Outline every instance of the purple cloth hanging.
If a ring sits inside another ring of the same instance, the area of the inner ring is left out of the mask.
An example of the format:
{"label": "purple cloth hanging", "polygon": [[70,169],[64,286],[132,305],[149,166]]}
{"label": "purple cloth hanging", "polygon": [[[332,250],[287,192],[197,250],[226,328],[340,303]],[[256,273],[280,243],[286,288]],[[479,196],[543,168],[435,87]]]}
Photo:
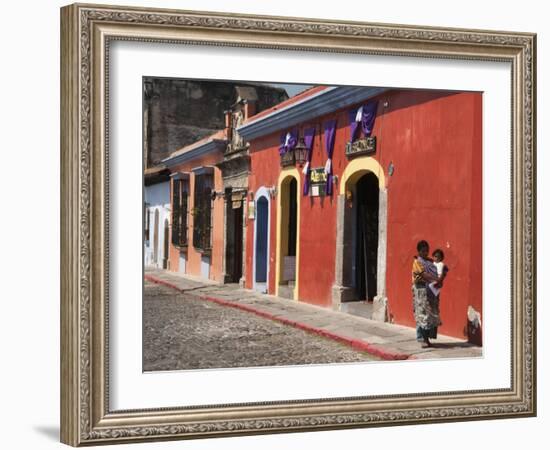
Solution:
{"label": "purple cloth hanging", "polygon": [[304,143],[307,150],[307,160],[305,165],[302,171],[304,175],[303,194],[305,196],[309,194],[309,181],[311,169],[311,162],[313,150],[313,145],[315,134],[315,127],[311,127],[304,130]]}
{"label": "purple cloth hanging", "polygon": [[350,132],[350,142],[354,142],[360,135],[359,131],[361,130],[365,137],[370,137],[372,133],[374,126],[378,104],[378,100],[364,104],[357,109],[350,110],[349,114]]}
{"label": "purple cloth hanging", "polygon": [[358,137],[358,133],[360,129],[359,124],[357,120],[357,115],[360,108],[356,109],[349,110],[350,137],[350,142],[354,142]]}
{"label": "purple cloth hanging", "polygon": [[326,185],[326,195],[332,195],[332,158],[334,147],[337,121],[335,119],[325,122],[324,127],[324,136],[325,148],[327,155],[327,160],[325,166],[325,173],[327,178]]}
{"label": "purple cloth hanging", "polygon": [[370,102],[363,106],[363,110],[361,124],[362,130],[365,136],[366,137],[370,137],[372,133],[374,126],[378,105],[378,101]]}
{"label": "purple cloth hanging", "polygon": [[281,134],[280,139],[279,154],[281,155],[285,153],[286,151],[285,147],[286,135],[288,133],[284,132],[282,133]]}
{"label": "purple cloth hanging", "polygon": [[280,140],[279,154],[282,155],[291,150],[296,146],[297,142],[297,133],[298,135],[297,129],[293,129],[293,130],[282,133]]}

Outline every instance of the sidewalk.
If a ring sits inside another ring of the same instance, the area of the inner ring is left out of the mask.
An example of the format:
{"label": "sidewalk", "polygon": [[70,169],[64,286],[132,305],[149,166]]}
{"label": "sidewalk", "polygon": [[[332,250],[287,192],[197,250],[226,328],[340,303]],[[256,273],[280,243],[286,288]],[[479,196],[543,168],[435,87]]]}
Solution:
{"label": "sidewalk", "polygon": [[222,305],[239,309],[329,338],[387,360],[457,358],[469,358],[482,356],[482,348],[454,338],[440,335],[431,348],[423,349],[416,340],[415,329],[393,324],[384,323],[295,301],[258,293],[250,290],[241,289],[236,285],[221,285],[213,282],[156,269],[146,269],[144,278],[152,282],[165,285],[178,290]]}

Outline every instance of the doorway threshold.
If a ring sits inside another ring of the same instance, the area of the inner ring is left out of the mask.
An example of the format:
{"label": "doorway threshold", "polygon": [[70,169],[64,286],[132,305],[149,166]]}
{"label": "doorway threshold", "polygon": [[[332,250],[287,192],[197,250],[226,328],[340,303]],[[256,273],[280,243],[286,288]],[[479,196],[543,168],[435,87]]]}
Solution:
{"label": "doorway threshold", "polygon": [[371,319],[373,310],[373,302],[365,301],[351,301],[347,302],[340,303],[339,311],[345,313],[355,316]]}

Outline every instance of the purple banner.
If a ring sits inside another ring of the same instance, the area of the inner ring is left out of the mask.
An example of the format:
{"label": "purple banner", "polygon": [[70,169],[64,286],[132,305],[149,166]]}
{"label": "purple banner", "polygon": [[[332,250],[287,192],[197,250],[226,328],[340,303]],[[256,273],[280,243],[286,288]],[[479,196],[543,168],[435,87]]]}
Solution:
{"label": "purple banner", "polygon": [[335,119],[325,122],[324,127],[324,138],[325,148],[327,155],[327,159],[325,167],[325,172],[327,177],[326,192],[327,195],[332,195],[332,158],[334,147],[337,121]]}
{"label": "purple banner", "polygon": [[313,150],[313,145],[315,134],[315,127],[311,127],[304,130],[304,140],[305,146],[307,150],[307,161],[304,167],[303,172],[304,176],[303,193],[304,196],[308,195],[309,191],[309,180],[311,168],[311,162]]}
{"label": "purple banner", "polygon": [[296,146],[297,142],[297,134],[298,134],[296,129],[290,131],[282,133],[280,140],[281,144],[279,148],[279,154],[282,155],[291,150]]}
{"label": "purple banner", "polygon": [[354,109],[349,112],[350,132],[350,142],[353,142],[359,138],[359,131],[361,130],[365,137],[370,137],[374,127],[378,105],[378,101],[373,101],[361,106],[357,109]]}
{"label": "purple banner", "polygon": [[366,137],[370,137],[372,133],[374,126],[377,110],[378,105],[378,101],[370,102],[363,106],[363,111],[361,123],[363,132]]}

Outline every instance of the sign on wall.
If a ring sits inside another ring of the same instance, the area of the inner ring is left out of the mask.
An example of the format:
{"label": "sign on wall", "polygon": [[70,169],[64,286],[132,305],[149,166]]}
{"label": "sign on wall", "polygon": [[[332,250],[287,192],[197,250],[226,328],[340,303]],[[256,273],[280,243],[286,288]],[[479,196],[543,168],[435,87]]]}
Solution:
{"label": "sign on wall", "polygon": [[310,172],[310,182],[311,196],[324,196],[326,193],[326,188],[327,176],[324,167],[318,168],[312,168]]}
{"label": "sign on wall", "polygon": [[345,153],[348,158],[375,153],[376,149],[376,136],[372,136],[361,139],[358,139],[351,143],[349,142],[346,144]]}

